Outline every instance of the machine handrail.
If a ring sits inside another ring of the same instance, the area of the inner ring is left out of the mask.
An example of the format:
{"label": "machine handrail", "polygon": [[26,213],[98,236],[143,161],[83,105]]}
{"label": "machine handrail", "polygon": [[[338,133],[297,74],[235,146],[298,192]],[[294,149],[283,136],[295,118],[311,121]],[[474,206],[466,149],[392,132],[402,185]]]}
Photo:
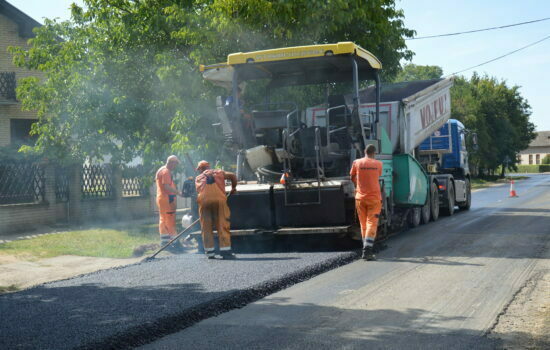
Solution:
{"label": "machine handrail", "polygon": [[[330,112],[333,110],[344,108],[344,117],[348,117],[348,106],[344,104],[345,105],[341,105],[332,107],[326,109],[325,115],[326,119],[327,139],[327,145],[330,145],[330,134],[333,133],[329,130],[330,122]],[[346,128],[344,127],[345,128],[340,128],[333,131],[338,131]]]}

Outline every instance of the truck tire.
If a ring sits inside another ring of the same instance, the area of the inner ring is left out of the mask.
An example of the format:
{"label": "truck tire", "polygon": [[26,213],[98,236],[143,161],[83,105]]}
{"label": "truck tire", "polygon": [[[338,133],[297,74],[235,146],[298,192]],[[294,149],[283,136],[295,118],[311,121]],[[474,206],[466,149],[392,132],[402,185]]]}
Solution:
{"label": "truck tire", "polygon": [[421,208],[421,222],[422,224],[426,224],[429,223],[431,215],[431,197],[429,193],[426,204]]}
{"label": "truck tire", "polygon": [[471,205],[471,186],[470,181],[467,177],[465,180],[466,186],[466,201],[464,202],[459,203],[459,209],[464,210],[469,210]]}
{"label": "truck tire", "polygon": [[418,227],[420,225],[421,219],[421,208],[419,207],[413,207],[409,212],[409,226],[412,228]]}
{"label": "truck tire", "polygon": [[454,186],[452,181],[450,181],[448,186],[447,189],[447,197],[448,203],[447,201],[447,206],[442,208],[443,214],[447,216],[452,216],[454,213],[456,203],[455,202],[455,197]]}
{"label": "truck tire", "polygon": [[437,221],[437,220],[439,216],[439,201],[438,188],[435,182],[432,182],[431,186],[430,197],[430,201],[431,201],[430,205],[431,217],[432,221]]}

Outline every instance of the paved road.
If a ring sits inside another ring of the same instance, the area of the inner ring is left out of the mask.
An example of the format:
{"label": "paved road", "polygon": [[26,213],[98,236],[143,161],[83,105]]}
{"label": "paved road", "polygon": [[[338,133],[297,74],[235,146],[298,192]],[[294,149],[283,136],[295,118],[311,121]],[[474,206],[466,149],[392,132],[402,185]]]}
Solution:
{"label": "paved road", "polygon": [[381,349],[492,349],[499,346],[498,342],[483,336],[494,326],[498,316],[520,288],[543,264],[547,266],[550,231],[550,175],[537,175],[528,180],[515,183],[519,198],[507,198],[509,188],[505,185],[477,191],[473,196],[473,205],[471,210],[407,232],[392,239],[390,248],[379,255],[379,260],[375,262],[358,261],[331,271],[262,299],[247,306],[204,321],[143,347],[149,349],[199,348],[204,349]]}

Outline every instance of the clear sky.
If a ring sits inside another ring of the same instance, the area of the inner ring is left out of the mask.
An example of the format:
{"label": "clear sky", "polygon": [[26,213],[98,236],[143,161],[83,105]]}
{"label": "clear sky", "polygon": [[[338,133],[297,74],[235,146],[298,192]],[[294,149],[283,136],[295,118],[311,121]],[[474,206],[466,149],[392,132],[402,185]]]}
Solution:
{"label": "clear sky", "polygon": [[[420,0],[396,0],[397,7],[404,8],[406,27],[416,30],[418,36],[441,34],[498,26],[550,17],[550,1],[546,0]],[[550,20],[542,22],[509,28],[451,37],[408,41],[409,48],[416,53],[412,63],[423,65],[440,65],[447,75],[494,58],[541,39],[550,35]],[[539,130],[550,130],[550,39],[539,44],[476,69],[478,73],[485,74],[506,80],[508,84],[521,86],[521,93],[529,102],[532,108],[531,120]],[[38,21],[43,22],[42,17],[68,19],[70,3],[74,2],[82,4],[82,0],[7,0],[12,4]],[[467,77],[471,76],[473,70],[461,73]]]}

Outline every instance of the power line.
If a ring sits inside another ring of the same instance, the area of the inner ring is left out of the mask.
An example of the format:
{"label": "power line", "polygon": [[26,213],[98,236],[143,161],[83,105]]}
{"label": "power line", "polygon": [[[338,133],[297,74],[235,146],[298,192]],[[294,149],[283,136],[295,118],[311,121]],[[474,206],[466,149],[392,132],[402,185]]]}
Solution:
{"label": "power line", "polygon": [[451,33],[436,35],[424,36],[409,38],[405,40],[414,40],[434,38],[440,37],[453,36],[472,33],[492,30],[499,29],[528,24],[544,21],[549,20],[550,18],[550,17],[546,17],[548,18],[544,18],[530,21],[512,24],[501,26],[467,31]]}
{"label": "power line", "polygon": [[550,35],[544,38],[520,48],[495,58],[476,65],[451,74],[449,75],[455,75],[466,71],[475,68],[479,67],[486,64],[490,63],[508,56],[522,50],[535,45],[548,39],[550,39]]}

